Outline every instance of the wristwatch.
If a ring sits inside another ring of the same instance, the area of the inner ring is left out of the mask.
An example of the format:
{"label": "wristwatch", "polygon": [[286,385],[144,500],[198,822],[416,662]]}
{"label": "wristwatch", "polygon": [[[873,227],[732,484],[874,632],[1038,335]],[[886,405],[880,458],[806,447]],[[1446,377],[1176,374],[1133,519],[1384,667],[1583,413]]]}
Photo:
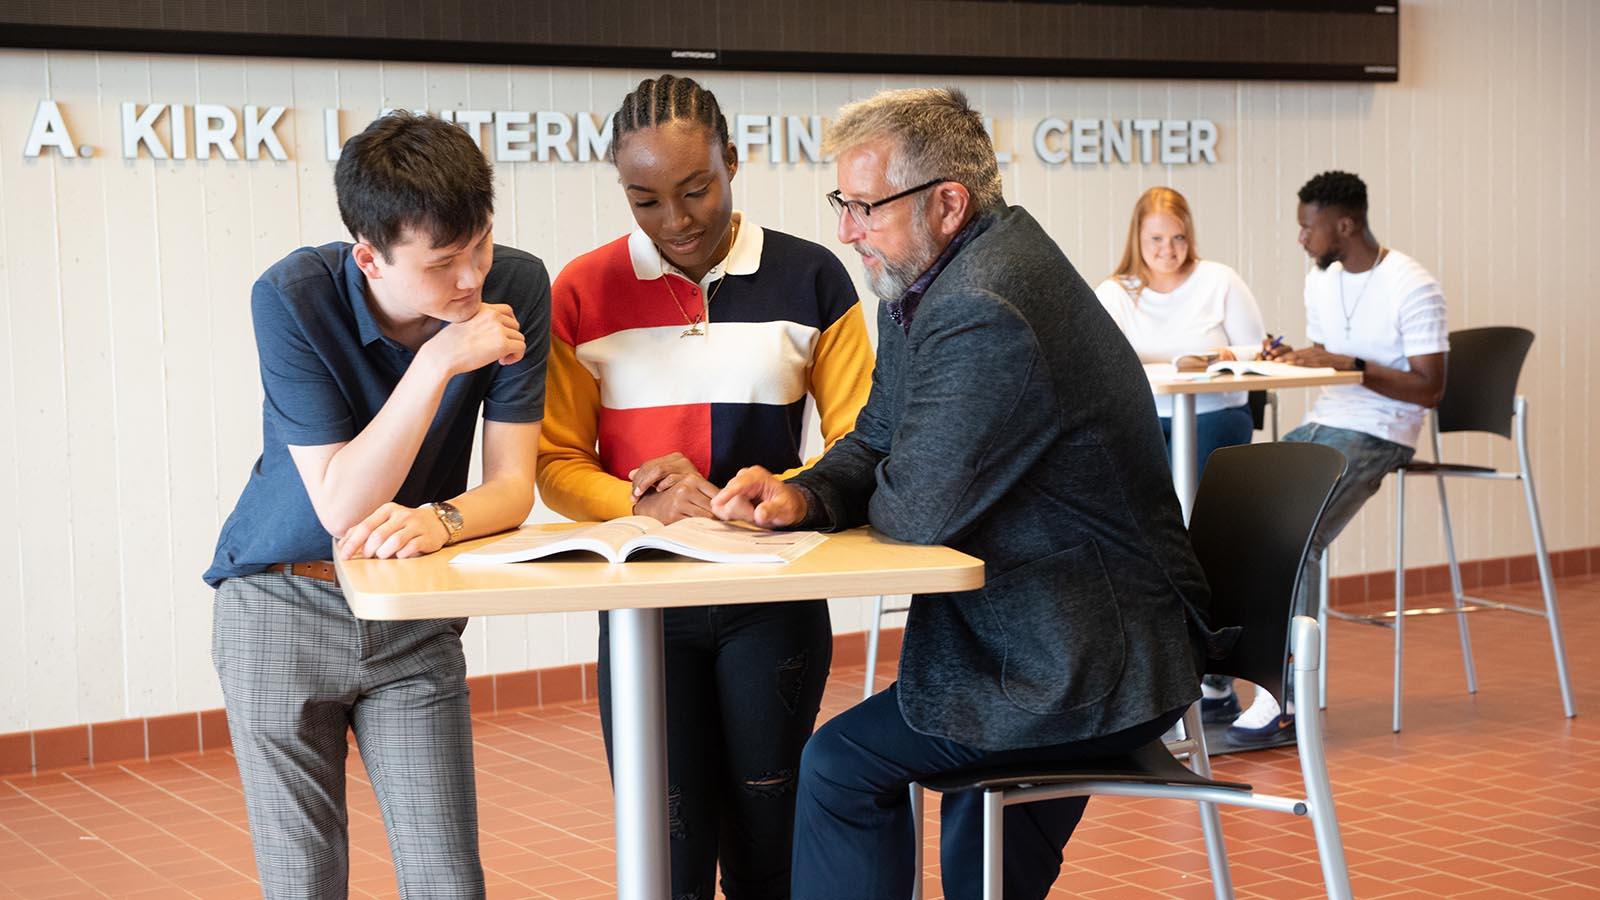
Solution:
{"label": "wristwatch", "polygon": [[1357,357],[1352,357],[1352,363],[1354,371],[1364,372],[1366,368],[1366,362],[1363,358]]}
{"label": "wristwatch", "polygon": [[448,535],[444,545],[449,546],[457,541],[464,527],[464,521],[459,509],[449,502],[435,502],[428,505],[447,529]]}

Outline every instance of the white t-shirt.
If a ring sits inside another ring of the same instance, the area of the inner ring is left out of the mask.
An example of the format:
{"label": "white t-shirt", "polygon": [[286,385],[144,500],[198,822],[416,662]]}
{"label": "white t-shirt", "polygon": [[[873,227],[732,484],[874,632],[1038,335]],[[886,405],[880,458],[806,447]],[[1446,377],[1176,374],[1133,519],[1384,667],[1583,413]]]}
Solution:
{"label": "white t-shirt", "polygon": [[[1391,248],[1378,265],[1361,274],[1346,273],[1339,262],[1322,271],[1313,267],[1307,274],[1305,284],[1308,341],[1321,344],[1332,353],[1349,355],[1402,371],[1410,371],[1408,357],[1449,351],[1445,300],[1439,282],[1412,258]],[[1414,448],[1427,411],[1426,407],[1384,396],[1359,384],[1324,387],[1305,421],[1358,431]]]}
{"label": "white t-shirt", "polygon": [[[1141,289],[1136,300],[1114,277],[1103,281],[1096,289],[1097,296],[1144,363],[1170,363],[1176,356],[1230,346],[1239,358],[1250,359],[1259,351],[1265,334],[1261,314],[1251,292],[1233,268],[1209,259],[1197,261],[1186,280],[1170,293]],[[1196,412],[1203,413],[1245,405],[1248,399],[1244,392],[1197,394]],[[1155,399],[1159,416],[1172,416],[1172,397],[1158,394]]]}

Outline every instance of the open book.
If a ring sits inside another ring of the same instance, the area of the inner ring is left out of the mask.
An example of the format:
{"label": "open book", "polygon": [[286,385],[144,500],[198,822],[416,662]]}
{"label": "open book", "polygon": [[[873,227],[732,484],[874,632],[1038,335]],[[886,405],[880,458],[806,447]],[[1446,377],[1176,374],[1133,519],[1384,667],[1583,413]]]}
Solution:
{"label": "open book", "polygon": [[1229,372],[1240,375],[1285,376],[1330,375],[1335,373],[1335,369],[1327,367],[1305,367],[1267,360],[1221,360],[1210,363],[1206,368],[1207,373]]}
{"label": "open book", "polygon": [[1220,353],[1213,351],[1182,354],[1173,358],[1171,363],[1177,372],[1197,372],[1206,371],[1207,367],[1221,359]]}
{"label": "open book", "polygon": [[568,530],[548,531],[525,529],[472,551],[454,556],[451,565],[487,565],[527,561],[573,551],[591,552],[618,564],[638,550],[655,549],[710,562],[781,563],[792,561],[824,541],[825,536],[816,532],[771,531],[699,517],[682,519],[667,526],[648,516],[629,516]]}

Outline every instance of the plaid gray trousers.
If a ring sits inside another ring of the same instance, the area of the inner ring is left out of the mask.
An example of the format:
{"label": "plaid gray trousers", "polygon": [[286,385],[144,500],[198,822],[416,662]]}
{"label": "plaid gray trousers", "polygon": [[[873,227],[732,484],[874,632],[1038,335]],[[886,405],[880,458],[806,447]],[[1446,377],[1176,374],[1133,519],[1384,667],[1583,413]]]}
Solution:
{"label": "plaid gray trousers", "polygon": [[383,815],[401,898],[482,898],[485,886],[478,851],[477,817],[468,696],[460,637],[466,619],[378,622],[355,620],[337,585],[278,572],[224,580],[214,599],[213,659],[223,690],[232,742],[240,773],[263,894],[268,898],[345,898],[348,891],[348,824],[345,791],[346,731],[352,729]]}

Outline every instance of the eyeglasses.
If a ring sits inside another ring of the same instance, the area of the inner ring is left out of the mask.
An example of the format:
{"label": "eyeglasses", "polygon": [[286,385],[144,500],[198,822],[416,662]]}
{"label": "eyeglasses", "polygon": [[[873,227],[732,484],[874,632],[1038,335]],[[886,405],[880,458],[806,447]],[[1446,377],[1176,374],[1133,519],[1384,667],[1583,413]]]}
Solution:
{"label": "eyeglasses", "polygon": [[838,189],[825,195],[836,214],[841,216],[848,211],[856,225],[864,230],[870,230],[870,217],[873,209],[931,188],[951,179],[939,178],[875,201],[846,200]]}

